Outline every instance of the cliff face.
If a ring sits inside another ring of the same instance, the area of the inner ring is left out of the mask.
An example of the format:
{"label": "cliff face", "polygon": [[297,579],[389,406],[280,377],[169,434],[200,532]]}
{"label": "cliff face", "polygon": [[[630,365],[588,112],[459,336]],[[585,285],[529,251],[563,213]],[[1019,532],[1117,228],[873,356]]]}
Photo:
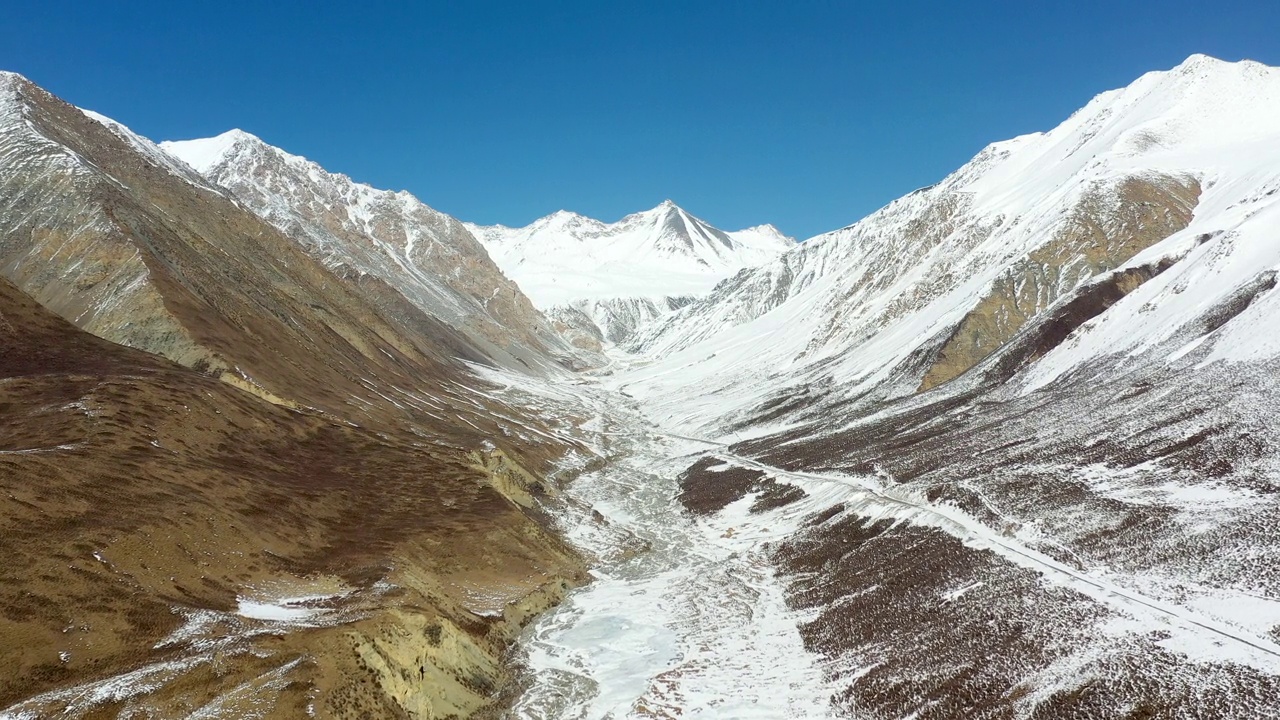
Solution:
{"label": "cliff face", "polygon": [[[300,717],[312,710],[333,717],[466,715],[490,704],[508,677],[503,657],[520,624],[583,578],[581,561],[527,508],[510,499],[512,466],[536,481],[576,444],[531,410],[506,404],[458,361],[492,362],[491,349],[422,309],[378,277],[337,275],[283,234],[187,168],[120,126],[88,116],[15,75],[0,75],[0,400],[4,581],[0,596],[0,706],[19,716],[123,714]],[[495,474],[475,459],[487,447],[510,461]]]}
{"label": "cliff face", "polygon": [[989,290],[963,318],[921,380],[919,390],[926,390],[961,375],[1008,341],[1031,319],[1039,315],[1063,295],[1096,276],[1117,268],[1141,251],[1185,228],[1190,222],[1201,191],[1198,180],[1188,177],[1130,177],[1085,195],[1072,211],[1070,218],[1047,243],[1011,265],[993,281]]}

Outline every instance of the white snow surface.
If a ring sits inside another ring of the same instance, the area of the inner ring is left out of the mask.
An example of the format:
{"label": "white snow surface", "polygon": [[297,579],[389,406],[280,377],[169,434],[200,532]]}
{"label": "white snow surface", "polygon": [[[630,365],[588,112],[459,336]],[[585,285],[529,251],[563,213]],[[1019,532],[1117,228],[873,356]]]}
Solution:
{"label": "white snow surface", "polygon": [[237,128],[228,131],[214,137],[181,141],[166,141],[161,144],[164,150],[183,161],[193,169],[202,174],[207,173],[228,156],[237,143],[255,141],[257,137]]}
{"label": "white snow surface", "polygon": [[467,224],[506,275],[514,279],[537,306],[544,309],[587,301],[632,298],[657,299],[706,294],[718,282],[744,268],[764,263],[795,246],[795,241],[768,224],[730,233],[718,230],[668,200],[650,210],[629,215],[615,223],[607,223],[566,211],[559,211],[522,228]]}
{"label": "white snow surface", "polygon": [[253,599],[242,597],[238,598],[237,613],[243,617],[252,619],[281,622],[294,622],[308,619],[320,613],[321,609],[307,604],[321,600],[328,600],[332,596],[303,596],[289,598],[267,599]]}
{"label": "white snow surface", "polygon": [[[825,508],[831,496],[820,492],[806,502],[764,513],[748,513],[753,497],[737,502],[713,518],[695,519],[671,498],[678,490],[676,475],[696,452],[708,449],[706,442],[663,435],[637,415],[628,403],[590,383],[553,386],[510,373],[483,371],[501,393],[534,393],[549,410],[575,408],[595,450],[615,458],[608,466],[576,478],[567,488],[570,509],[557,519],[566,537],[587,555],[597,558],[592,583],[571,592],[564,602],[529,626],[521,644],[531,682],[510,713],[512,718],[606,718],[643,717],[813,719],[829,717],[832,686],[820,657],[806,651],[797,624],[807,619],[787,606],[783,582],[769,562],[767,544],[786,537],[815,510]],[[604,523],[592,518],[591,509],[603,514]]]}

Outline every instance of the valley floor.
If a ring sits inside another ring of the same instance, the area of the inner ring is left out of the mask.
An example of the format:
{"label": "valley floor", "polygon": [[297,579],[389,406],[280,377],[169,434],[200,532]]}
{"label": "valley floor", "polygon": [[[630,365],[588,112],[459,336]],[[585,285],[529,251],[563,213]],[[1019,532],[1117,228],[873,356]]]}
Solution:
{"label": "valley floor", "polygon": [[603,468],[576,478],[568,490],[576,506],[594,509],[561,520],[570,541],[598,559],[594,582],[571,594],[565,603],[527,629],[523,656],[532,680],[510,713],[511,718],[692,717],[747,718],[824,717],[830,692],[817,656],[806,652],[796,623],[802,619],[786,607],[783,588],[766,556],[767,541],[793,530],[797,514],[748,518],[744,507],[704,522],[684,512],[677,500],[676,475],[709,445],[659,434],[632,410],[618,411],[619,398],[594,388],[582,396],[588,403],[613,406],[598,417],[610,462]]}
{"label": "valley floor", "polygon": [[[629,377],[620,365],[617,377],[589,379],[567,390],[607,464],[577,476],[565,489],[570,510],[557,519],[567,539],[595,561],[593,580],[525,630],[519,646],[526,681],[507,718],[772,718],[899,717],[924,707],[927,718],[981,711],[1050,718],[1081,710],[1081,717],[1123,717],[1132,712],[1156,712],[1155,717],[1195,717],[1196,708],[1220,711],[1222,717],[1253,717],[1276,695],[1280,648],[1269,629],[1280,620],[1280,600],[1182,580],[1167,586],[1072,555],[1045,528],[999,519],[1000,497],[979,498],[992,517],[978,518],[944,498],[934,499],[883,475],[828,469],[813,471],[782,468],[726,438],[696,438],[656,427],[641,404],[616,388]],[[711,495],[692,496],[689,487],[711,488]]]}

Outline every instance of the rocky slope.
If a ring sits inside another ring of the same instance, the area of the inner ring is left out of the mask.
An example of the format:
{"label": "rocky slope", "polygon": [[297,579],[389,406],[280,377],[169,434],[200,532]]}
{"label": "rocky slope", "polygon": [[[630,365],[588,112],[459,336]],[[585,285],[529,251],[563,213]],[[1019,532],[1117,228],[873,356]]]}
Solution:
{"label": "rocky slope", "polygon": [[161,147],[293,239],[338,276],[375,297],[382,284],[388,285],[427,315],[443,320],[484,351],[485,355],[509,367],[547,371],[550,364],[575,365],[592,360],[566,344],[517,287],[500,272],[483,249],[460,222],[423,204],[409,193],[378,190],[324,170],[319,165],[269,145],[243,131],[235,130],[208,139],[161,143]]}
{"label": "rocky slope", "polygon": [[506,274],[513,278],[537,305],[560,319],[561,323],[617,344],[625,341],[647,324],[711,290],[716,283],[744,268],[765,263],[794,246],[794,241],[769,224],[735,232],[721,232],[668,200],[648,211],[633,214],[610,224],[562,210],[522,228],[468,225]]}
{"label": "rocky slope", "polygon": [[804,520],[772,549],[795,607],[812,618],[801,626],[808,648],[827,658],[835,714],[874,717],[1262,717],[1280,703],[1280,590],[1277,586],[1274,473],[1280,428],[1274,420],[1280,308],[1274,289],[1280,265],[1280,69],[1195,56],[1171,71],[1147,74],[1127,88],[1102,94],[1055,130],[994,145],[937,185],[903,198],[851,227],[814,239],[765,268],[740,274],[709,297],[676,312],[637,343],[655,363],[614,380],[677,432],[710,434],[736,444],[691,467],[682,480],[690,510],[713,514],[759,504],[746,527],[779,523],[778,501]]}
{"label": "rocky slope", "polygon": [[424,310],[377,276],[336,274],[271,224],[128,128],[70,106],[15,74],[1,74],[0,93],[0,419],[8,428],[3,447],[6,574],[0,637],[6,671],[0,690],[5,716],[212,715],[299,717],[313,710],[335,717],[468,715],[491,705],[509,676],[503,658],[521,623],[583,578],[580,558],[546,529],[541,508],[555,489],[545,478],[568,453],[581,452],[568,411],[547,417],[476,376],[465,363],[501,364],[505,349]]}

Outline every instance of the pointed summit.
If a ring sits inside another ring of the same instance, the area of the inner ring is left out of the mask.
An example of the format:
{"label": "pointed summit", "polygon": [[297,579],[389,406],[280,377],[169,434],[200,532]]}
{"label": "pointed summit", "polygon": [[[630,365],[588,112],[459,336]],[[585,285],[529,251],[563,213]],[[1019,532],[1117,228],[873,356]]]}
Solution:
{"label": "pointed summit", "polygon": [[683,298],[707,292],[720,280],[745,267],[764,263],[793,246],[791,241],[780,241],[766,233],[725,233],[684,210],[669,198],[650,209],[629,215],[611,224],[565,211],[556,212],[522,228],[468,225],[468,229],[477,237],[508,276],[516,280],[537,306],[545,309],[577,302],[631,298]]}
{"label": "pointed summit", "polygon": [[797,240],[785,234],[772,224],[767,223],[727,233],[734,241],[744,246],[767,251],[783,252],[797,246]]}
{"label": "pointed summit", "polygon": [[1174,71],[1183,70],[1183,71],[1219,65],[1227,65],[1232,63],[1201,53],[1193,53],[1178,65],[1173,68]]}
{"label": "pointed summit", "polygon": [[11,86],[17,83],[25,83],[29,82],[25,77],[15,72],[0,70],[0,88],[3,88]]}
{"label": "pointed summit", "polygon": [[160,147],[170,154],[178,158],[200,173],[206,173],[225,159],[235,148],[248,146],[258,148],[271,147],[256,136],[237,128],[229,130],[214,137],[181,141],[167,141],[160,143]]}
{"label": "pointed summit", "polygon": [[669,216],[675,215],[691,221],[704,222],[696,218],[681,206],[671,199],[665,199],[658,205],[648,212],[650,213]]}

